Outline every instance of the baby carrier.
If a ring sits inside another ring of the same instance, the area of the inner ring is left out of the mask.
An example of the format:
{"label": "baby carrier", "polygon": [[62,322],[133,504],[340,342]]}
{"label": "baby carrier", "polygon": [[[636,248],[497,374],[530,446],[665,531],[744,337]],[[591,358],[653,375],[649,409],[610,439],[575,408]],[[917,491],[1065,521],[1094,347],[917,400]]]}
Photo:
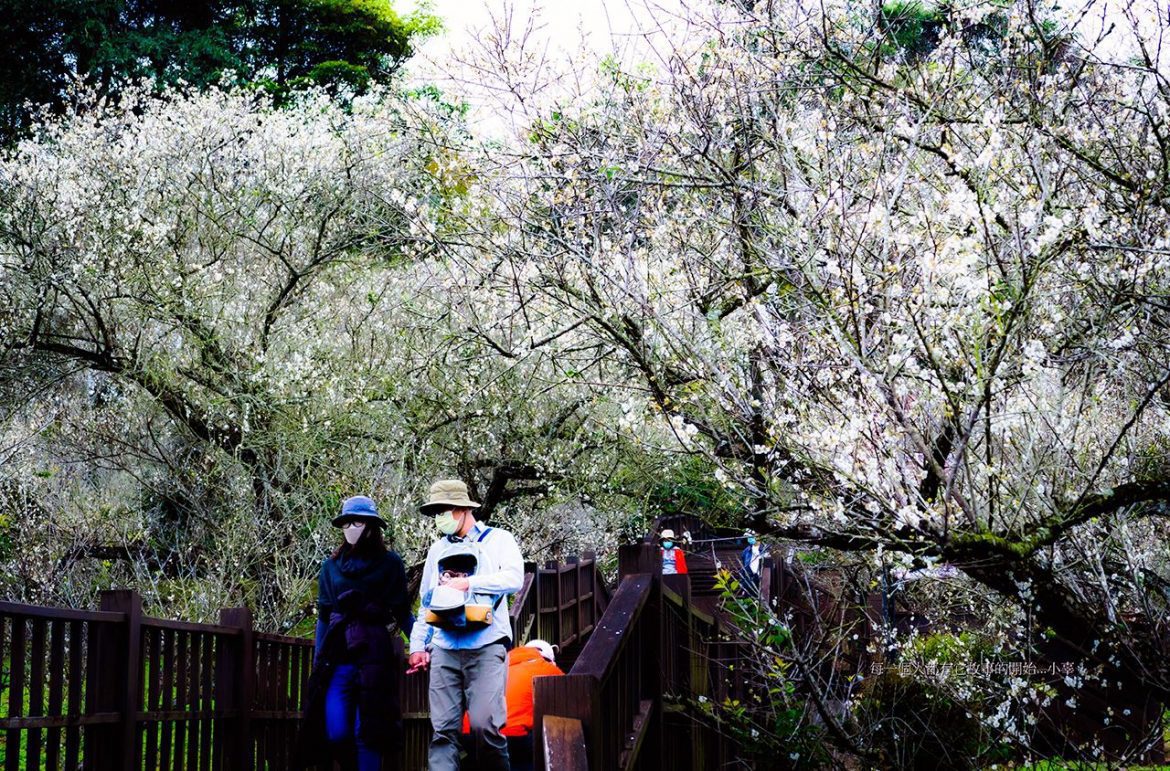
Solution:
{"label": "baby carrier", "polygon": [[425,609],[424,620],[434,627],[451,631],[474,631],[491,625],[494,612],[499,606],[504,596],[461,591],[441,583],[443,571],[450,570],[472,576],[477,574],[493,572],[495,567],[481,550],[480,544],[493,530],[488,527],[475,541],[458,540],[448,537],[442,539],[437,564],[440,583],[423,597],[422,604]]}

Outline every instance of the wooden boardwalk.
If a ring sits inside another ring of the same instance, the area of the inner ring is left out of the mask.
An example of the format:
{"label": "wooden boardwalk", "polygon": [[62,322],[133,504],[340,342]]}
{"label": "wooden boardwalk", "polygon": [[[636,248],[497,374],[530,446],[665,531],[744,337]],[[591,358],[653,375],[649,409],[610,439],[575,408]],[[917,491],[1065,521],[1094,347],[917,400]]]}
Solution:
{"label": "wooden boardwalk", "polygon": [[[0,602],[0,768],[4,771],[114,770],[207,771],[256,769],[278,771],[295,768],[294,747],[312,663],[313,640],[254,631],[249,609],[224,609],[217,624],[200,624],[145,617],[140,598],[134,591],[103,592],[97,612]],[[579,651],[605,609],[608,596],[592,555],[561,564],[527,565],[524,586],[512,601],[511,618],[516,639],[543,638],[560,644],[570,658]],[[430,734],[425,672],[401,678],[406,746],[396,767],[423,769]]]}

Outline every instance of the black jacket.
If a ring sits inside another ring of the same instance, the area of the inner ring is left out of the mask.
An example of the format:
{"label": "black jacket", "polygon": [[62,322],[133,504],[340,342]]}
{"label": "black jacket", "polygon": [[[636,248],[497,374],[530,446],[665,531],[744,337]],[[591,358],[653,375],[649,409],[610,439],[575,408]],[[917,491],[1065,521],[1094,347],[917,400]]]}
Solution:
{"label": "black jacket", "polygon": [[358,699],[362,738],[369,744],[390,752],[401,740],[401,718],[398,692],[399,670],[403,667],[401,638],[386,627],[393,618],[407,635],[413,622],[402,560],[393,551],[372,559],[355,559],[347,555],[323,561],[319,578],[319,615],[315,664],[307,688],[304,716],[298,742],[298,756],[303,767],[330,768],[330,749],[325,734],[325,697],[337,665],[349,664],[358,667],[360,686]]}
{"label": "black jacket", "polygon": [[[343,555],[338,558],[329,558],[323,561],[319,575],[318,604],[321,622],[328,627],[332,612],[336,609],[341,596],[350,590],[357,590],[364,595],[366,603],[373,604],[386,613],[386,622],[393,618],[408,637],[414,620],[410,613],[411,602],[408,595],[405,571],[401,558],[394,551],[388,551],[384,554],[373,558],[356,558],[350,555]],[[320,655],[320,638],[316,655]]]}

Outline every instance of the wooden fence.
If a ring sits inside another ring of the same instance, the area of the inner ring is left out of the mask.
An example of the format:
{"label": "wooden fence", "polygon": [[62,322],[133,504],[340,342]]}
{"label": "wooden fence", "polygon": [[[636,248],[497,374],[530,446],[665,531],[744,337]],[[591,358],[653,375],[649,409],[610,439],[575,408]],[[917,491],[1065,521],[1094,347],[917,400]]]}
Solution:
{"label": "wooden fence", "polygon": [[[75,769],[162,769],[166,771],[281,770],[294,767],[295,738],[312,663],[313,640],[256,632],[247,608],[221,610],[220,624],[197,624],[146,617],[137,593],[121,590],[102,593],[100,611],[49,608],[0,601],[0,767],[3,771]],[[528,566],[524,587],[514,599],[510,613],[520,640],[538,636],[571,650],[589,635],[608,598],[591,554],[563,565]],[[425,674],[415,674],[401,681],[406,739],[402,768],[423,769],[430,732]]]}
{"label": "wooden fence", "polygon": [[0,698],[0,753],[5,771],[54,769],[245,769],[287,766],[312,655],[312,641],[254,632],[248,609],[223,610],[220,624],[196,624],[145,617],[140,597],[130,590],[103,592],[99,611],[46,608],[0,602],[0,659],[3,663]]}

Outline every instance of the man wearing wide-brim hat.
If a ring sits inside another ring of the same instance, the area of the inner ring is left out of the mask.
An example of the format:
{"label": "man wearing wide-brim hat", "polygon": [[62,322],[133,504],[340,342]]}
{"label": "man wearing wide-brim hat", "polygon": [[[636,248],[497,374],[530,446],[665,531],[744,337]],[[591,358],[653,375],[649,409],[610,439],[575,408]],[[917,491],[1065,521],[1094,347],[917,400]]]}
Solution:
{"label": "man wearing wide-brim hat", "polygon": [[[487,627],[463,630],[433,627],[422,621],[428,608],[420,608],[419,619],[413,627],[410,644],[410,671],[430,667],[429,697],[433,731],[427,767],[433,771],[456,771],[459,767],[461,723],[466,708],[480,768],[508,771],[509,765],[506,741],[501,732],[506,718],[505,691],[507,649],[511,646],[511,627],[506,596],[521,590],[523,579],[523,558],[513,535],[504,530],[487,526],[476,519],[475,512],[481,505],[471,499],[466,484],[459,480],[440,480],[431,485],[427,500],[419,507],[422,514],[434,517],[435,526],[441,536],[430,548],[420,582],[420,597],[434,596],[434,590],[440,586],[498,598]],[[441,555],[450,551],[451,540],[472,545],[478,556],[475,574],[462,575],[448,569],[440,576],[437,566]]]}

